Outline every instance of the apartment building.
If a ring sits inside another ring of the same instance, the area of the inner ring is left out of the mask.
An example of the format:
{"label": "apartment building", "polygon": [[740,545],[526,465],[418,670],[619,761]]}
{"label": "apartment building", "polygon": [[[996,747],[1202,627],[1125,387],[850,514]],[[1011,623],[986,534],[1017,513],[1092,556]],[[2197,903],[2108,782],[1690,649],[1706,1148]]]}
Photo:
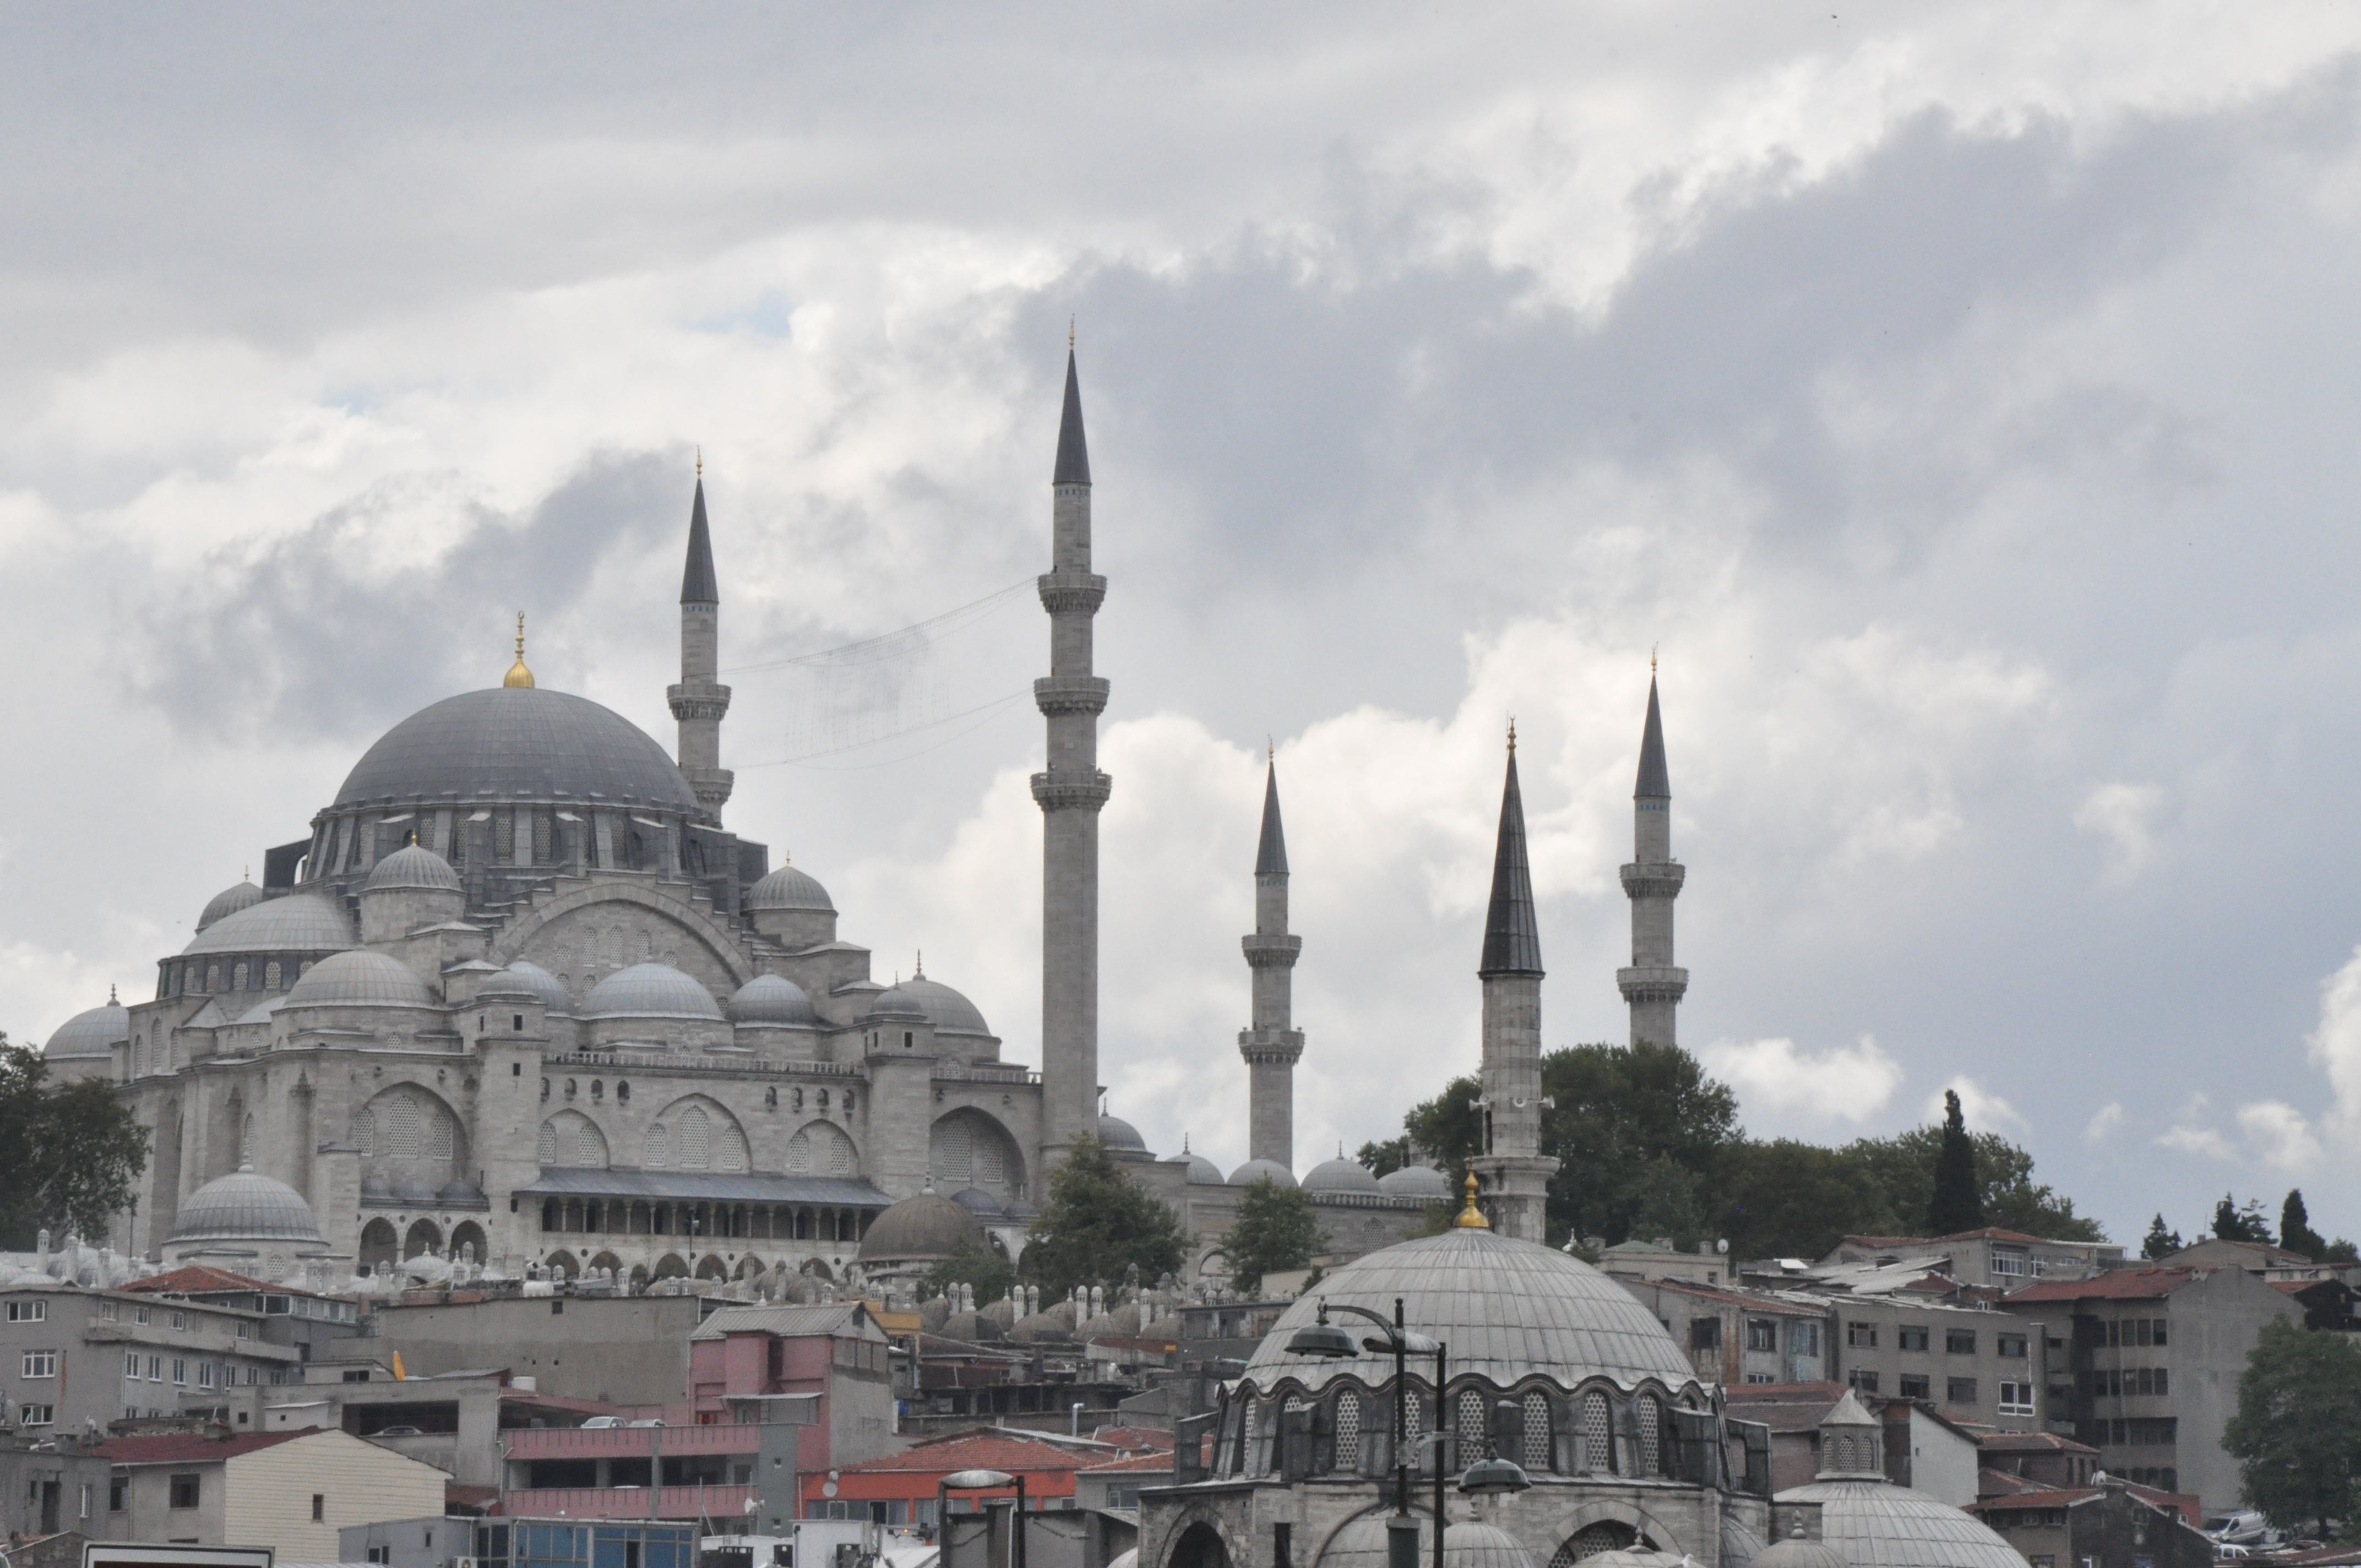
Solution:
{"label": "apartment building", "polygon": [[1904,1298],[1831,1296],[1830,1376],[1863,1393],[1927,1402],[1949,1420],[1976,1422],[2004,1430],[2036,1431],[2041,1419],[2038,1364],[2034,1354],[2037,1332],[2027,1320],[1998,1311]]}
{"label": "apartment building", "polygon": [[306,1347],[286,1342],[266,1311],[121,1290],[93,1289],[56,1280],[0,1288],[0,1380],[14,1423],[23,1428],[98,1432],[115,1419],[177,1415],[192,1398],[211,1399],[231,1387],[299,1382]]}
{"label": "apartment building", "polygon": [[1935,1238],[1848,1236],[1813,1266],[1815,1270],[1857,1266],[1887,1266],[1913,1258],[1940,1258],[1942,1273],[1962,1286],[2009,1292],[2041,1279],[2081,1279],[2123,1265],[2125,1256],[2121,1244],[2045,1239],[2009,1230],[1989,1227]]}
{"label": "apartment building", "polygon": [[205,1432],[112,1439],[96,1449],[110,1464],[104,1529],[90,1532],[106,1539],[169,1544],[269,1546],[284,1561],[317,1563],[336,1561],[341,1528],[444,1510],[447,1474],[341,1431],[234,1434],[215,1427]]}
{"label": "apartment building", "polygon": [[1620,1276],[1618,1282],[1652,1311],[1689,1354],[1699,1380],[1726,1386],[1817,1383],[1826,1378],[1830,1302],[1776,1293],[1718,1288],[1675,1278],[1641,1279]]}

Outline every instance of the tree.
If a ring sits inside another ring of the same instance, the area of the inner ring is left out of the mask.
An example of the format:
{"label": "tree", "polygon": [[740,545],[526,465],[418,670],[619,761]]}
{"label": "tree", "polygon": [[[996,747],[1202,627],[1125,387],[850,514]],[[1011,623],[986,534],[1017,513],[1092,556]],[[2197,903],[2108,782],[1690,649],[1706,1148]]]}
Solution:
{"label": "tree", "polygon": [[111,1215],[133,1203],[148,1156],[148,1135],[109,1081],[99,1078],[56,1085],[48,1081],[48,1065],[36,1050],[10,1044],[0,1032],[0,1250],[27,1250],[35,1245],[40,1229],[76,1233],[93,1243],[106,1238]]}
{"label": "tree", "polygon": [[1377,1176],[1382,1177],[1402,1168],[1411,1162],[1411,1143],[1408,1135],[1385,1140],[1365,1142],[1356,1153],[1356,1160]]}
{"label": "tree", "polygon": [[1735,1257],[1790,1256],[1813,1260],[1831,1250],[1845,1234],[1890,1230],[1894,1223],[1873,1178],[1861,1162],[1839,1151],[1785,1138],[1768,1142],[1745,1142],[1726,1152],[1718,1181],[1726,1197],[1719,1217]]}
{"label": "tree", "polygon": [[1482,1113],[1477,1103],[1481,1097],[1480,1082],[1473,1074],[1451,1080],[1437,1097],[1414,1106],[1403,1118],[1408,1143],[1426,1151],[1455,1182],[1466,1174],[1467,1159],[1482,1152]]}
{"label": "tree", "polygon": [[1134,1264],[1145,1281],[1180,1270],[1191,1243],[1175,1212],[1130,1179],[1094,1136],[1079,1135],[1049,1179],[1047,1203],[1031,1225],[1020,1271],[1050,1297],[1061,1297],[1077,1285],[1121,1279]]}
{"label": "tree", "polygon": [[2249,1198],[2243,1205],[2237,1204],[2232,1194],[2226,1192],[2215,1207],[2213,1222],[2213,1234],[2216,1239],[2269,1245],[2274,1239],[2258,1199]]}
{"label": "tree", "polygon": [[1308,1267],[1314,1254],[1324,1249],[1328,1241],[1320,1228],[1309,1194],[1294,1187],[1281,1187],[1267,1176],[1249,1183],[1239,1201],[1235,1218],[1224,1242],[1235,1288],[1247,1293],[1259,1292],[1265,1274]]}
{"label": "tree", "polygon": [[2276,1526],[2290,1530],[2316,1527],[2323,1539],[2327,1537],[2326,1520],[2349,1514],[2356,1481],[2361,1481],[2361,1351],[2340,1334],[2307,1332],[2296,1321],[2282,1319],[2266,1324],[2239,1382],[2237,1409],[2224,1430],[2223,1445],[2241,1464],[2244,1497]]}
{"label": "tree", "polygon": [[1561,1161],[1549,1187],[1548,1228],[1552,1239],[1596,1234],[1612,1244],[1638,1235],[1672,1234],[1693,1245],[1717,1207],[1715,1177],[1724,1156],[1740,1139],[1735,1094],[1684,1049],[1642,1042],[1630,1047],[1598,1043],[1561,1048],[1543,1055],[1542,1152]]}
{"label": "tree", "polygon": [[2320,1260],[2327,1251],[2330,1244],[2310,1227],[2306,1207],[2300,1189],[2291,1189],[2284,1199],[2279,1229],[2279,1245],[2291,1251],[2300,1253],[2315,1261]]}
{"label": "tree", "polygon": [[2151,1261],[2162,1258],[2180,1250],[2184,1244],[2178,1231],[2169,1230],[2159,1211],[2155,1216],[2142,1244],[2141,1256]]}
{"label": "tree", "polygon": [[[2077,1215],[2072,1200],[2033,1179],[2034,1156],[1999,1135],[1987,1131],[1971,1135],[1976,1170],[1982,1185],[1986,1223],[2057,1240],[2105,1241],[2105,1234],[2095,1221]],[[1932,1206],[1936,1169],[1943,1146],[1943,1127],[1927,1124],[1884,1139],[1858,1139],[1843,1150],[1872,1173],[1893,1218],[1879,1224],[1907,1229],[1922,1224]],[[1862,1234],[1880,1228],[1866,1219],[1852,1229]]]}
{"label": "tree", "polygon": [[1005,1298],[1017,1278],[1017,1270],[1002,1254],[970,1238],[961,1238],[950,1256],[934,1266],[928,1275],[928,1283],[934,1294],[941,1294],[953,1283],[972,1287],[979,1303],[986,1303]]}
{"label": "tree", "polygon": [[1927,1212],[1929,1235],[1940,1237],[1980,1228],[1986,1224],[1982,1189],[1978,1179],[1974,1146],[1965,1128],[1961,1103],[1956,1091],[1946,1090],[1940,1147],[1934,1169],[1934,1189]]}

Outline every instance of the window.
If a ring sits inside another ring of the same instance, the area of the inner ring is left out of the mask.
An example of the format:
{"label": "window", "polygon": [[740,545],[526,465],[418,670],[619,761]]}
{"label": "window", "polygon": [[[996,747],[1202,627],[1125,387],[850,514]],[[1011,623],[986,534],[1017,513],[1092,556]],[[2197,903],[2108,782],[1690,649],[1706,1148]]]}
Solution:
{"label": "window", "polygon": [[110,1512],[124,1512],[127,1508],[127,1499],[129,1478],[126,1475],[116,1474],[111,1475],[108,1486],[108,1508]]}
{"label": "window", "polygon": [[251,1339],[251,1323],[240,1321],[236,1326],[236,1337],[239,1339]]}
{"label": "window", "polygon": [[2026,1255],[2022,1252],[1996,1248],[1992,1255],[1991,1270],[1994,1276],[2017,1277],[2026,1274]]}
{"label": "window", "polygon": [[185,1386],[187,1382],[187,1364],[185,1360],[176,1357],[170,1364],[171,1380],[175,1385]]}
{"label": "window", "polygon": [[193,1474],[171,1475],[169,1484],[169,1507],[174,1509],[193,1509],[199,1507],[200,1477]]}
{"label": "window", "polygon": [[54,1406],[47,1403],[27,1403],[19,1406],[19,1424],[25,1426],[45,1426],[54,1423]]}
{"label": "window", "polygon": [[1873,1394],[1879,1390],[1879,1375],[1873,1371],[1856,1369],[1850,1375],[1850,1382],[1853,1387],[1862,1392]]}
{"label": "window", "polygon": [[1977,1384],[1974,1378],[1953,1377],[1947,1379],[1946,1403],[1971,1405],[1977,1403]]}
{"label": "window", "polygon": [[2033,1386],[2030,1382],[2003,1380],[1998,1385],[1997,1402],[1998,1413],[2004,1416],[2020,1416],[2028,1417],[2034,1414]]}
{"label": "window", "polygon": [[1877,1326],[1872,1322],[1847,1321],[1847,1345],[1857,1348],[1875,1348],[1878,1343]]}
{"label": "window", "polygon": [[161,1357],[152,1354],[148,1357],[146,1377],[151,1381],[160,1381],[162,1377],[161,1365]]}
{"label": "window", "polygon": [[1946,1332],[1946,1353],[1953,1354],[1976,1354],[1976,1332],[1971,1330],[1950,1329]]}
{"label": "window", "polygon": [[47,1300],[39,1299],[12,1299],[6,1305],[6,1321],[10,1322],[38,1322],[46,1321]]}
{"label": "window", "polygon": [[1776,1352],[1778,1345],[1777,1337],[1778,1324],[1776,1320],[1749,1319],[1746,1324],[1746,1349],[1750,1352]]}
{"label": "window", "polygon": [[1776,1380],[1773,1375],[1763,1373],[1747,1373],[1743,1381],[1749,1384],[1772,1384]]}
{"label": "window", "polygon": [[1904,1325],[1897,1328],[1897,1343],[1900,1350],[1905,1352],[1927,1352],[1929,1348],[1929,1330],[1924,1326]]}
{"label": "window", "polygon": [[198,1365],[198,1387],[209,1389],[214,1387],[216,1368],[215,1364],[205,1362]]}
{"label": "window", "polygon": [[136,1324],[146,1325],[150,1322],[150,1309],[144,1305],[135,1307],[134,1319]]}
{"label": "window", "polygon": [[78,1518],[87,1520],[92,1515],[93,1487],[89,1483],[82,1483],[79,1487],[78,1499]]}
{"label": "window", "polygon": [[1915,1375],[1904,1374],[1899,1378],[1899,1395],[1905,1398],[1931,1398],[1930,1376],[1925,1375]]}
{"label": "window", "polygon": [[1820,1354],[1820,1325],[1817,1321],[1805,1321],[1791,1323],[1789,1329],[1790,1350],[1796,1354],[1817,1356]]}
{"label": "window", "polygon": [[1692,1351],[1718,1348],[1721,1342],[1721,1324],[1719,1318],[1697,1318],[1690,1320],[1689,1335]]}
{"label": "window", "polygon": [[59,1353],[54,1350],[35,1350],[23,1353],[20,1376],[27,1379],[40,1379],[56,1378],[59,1371]]}
{"label": "window", "polygon": [[2001,1333],[1996,1336],[1996,1354],[2004,1359],[2025,1359],[2028,1353],[2027,1337],[2022,1334]]}
{"label": "window", "polygon": [[187,1314],[183,1311],[175,1310],[170,1313],[170,1327],[177,1331],[185,1331],[188,1327]]}
{"label": "window", "polygon": [[102,1321],[119,1321],[119,1303],[110,1299],[100,1302],[99,1311]]}
{"label": "window", "polygon": [[315,1522],[324,1522],[324,1494],[312,1494],[311,1498],[311,1519]]}
{"label": "window", "polygon": [[139,1355],[136,1353],[125,1353],[125,1376],[128,1379],[137,1379],[140,1376],[141,1364]]}

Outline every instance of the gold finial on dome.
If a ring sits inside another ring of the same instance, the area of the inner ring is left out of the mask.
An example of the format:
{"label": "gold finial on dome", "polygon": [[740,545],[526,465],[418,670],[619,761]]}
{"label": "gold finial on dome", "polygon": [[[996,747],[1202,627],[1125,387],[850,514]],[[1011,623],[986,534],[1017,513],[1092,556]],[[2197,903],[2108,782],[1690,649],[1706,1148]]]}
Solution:
{"label": "gold finial on dome", "polygon": [[1477,1206],[1476,1199],[1478,1189],[1478,1179],[1471,1170],[1465,1179],[1466,1206],[1454,1222],[1455,1228],[1490,1228],[1488,1221]]}
{"label": "gold finial on dome", "polygon": [[517,616],[516,646],[515,661],[504,678],[502,686],[513,688],[533,688],[536,683],[533,674],[524,662],[524,612],[520,611]]}

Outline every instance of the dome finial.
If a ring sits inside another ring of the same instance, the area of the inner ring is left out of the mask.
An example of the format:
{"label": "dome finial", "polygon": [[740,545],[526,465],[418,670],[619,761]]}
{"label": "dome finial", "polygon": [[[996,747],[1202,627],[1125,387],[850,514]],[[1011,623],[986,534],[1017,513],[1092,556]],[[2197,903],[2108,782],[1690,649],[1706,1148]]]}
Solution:
{"label": "dome finial", "polygon": [[535,686],[535,678],[524,662],[524,612],[519,611],[517,615],[517,628],[515,635],[515,662],[504,678],[502,686],[512,688],[532,688]]}
{"label": "dome finial", "polygon": [[1507,735],[1507,751],[1512,757],[1516,749],[1516,726],[1513,713],[1509,717]]}
{"label": "dome finial", "polygon": [[1471,1171],[1465,1178],[1466,1207],[1454,1222],[1455,1228],[1490,1228],[1488,1221],[1477,1208],[1476,1200],[1479,1183],[1475,1172]]}
{"label": "dome finial", "polygon": [[924,980],[923,966],[923,949],[917,949],[914,973],[914,980]]}
{"label": "dome finial", "polygon": [[119,1005],[115,984],[110,983],[109,1005]]}
{"label": "dome finial", "polygon": [[247,882],[250,883],[250,865],[242,868],[242,882]]}

